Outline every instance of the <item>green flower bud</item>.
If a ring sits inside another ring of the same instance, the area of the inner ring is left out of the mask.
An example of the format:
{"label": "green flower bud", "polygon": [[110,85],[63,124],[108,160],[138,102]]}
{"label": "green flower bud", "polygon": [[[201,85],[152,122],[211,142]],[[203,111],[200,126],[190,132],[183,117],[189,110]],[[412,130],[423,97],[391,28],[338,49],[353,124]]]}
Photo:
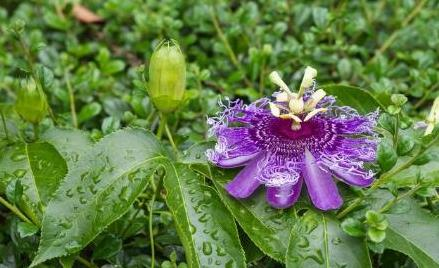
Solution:
{"label": "green flower bud", "polygon": [[186,79],[186,66],[184,57],[178,45],[174,40],[161,42],[160,44],[155,50],[151,57],[149,69],[149,93],[154,104],[161,112],[168,113],[174,111],[179,106],[183,99],[184,95]]}
{"label": "green flower bud", "polygon": [[17,95],[17,100],[15,106],[17,112],[23,119],[27,121],[35,124],[40,122],[47,114],[48,110],[48,106],[45,94],[32,77],[27,79],[22,81],[20,88]]}

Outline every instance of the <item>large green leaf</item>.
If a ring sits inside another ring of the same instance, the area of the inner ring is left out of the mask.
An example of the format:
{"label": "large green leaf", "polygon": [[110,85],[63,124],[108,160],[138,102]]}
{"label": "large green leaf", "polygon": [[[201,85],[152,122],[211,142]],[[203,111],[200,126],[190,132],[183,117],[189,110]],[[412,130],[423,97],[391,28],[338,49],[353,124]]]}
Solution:
{"label": "large green leaf", "polygon": [[407,199],[402,201],[395,209],[391,210],[386,215],[389,225],[386,231],[386,238],[384,242],[385,247],[404,253],[412,258],[419,267],[439,267],[439,246],[438,242],[439,234],[439,218],[420,208],[415,199]]}
{"label": "large green leaf", "polygon": [[167,193],[166,201],[173,214],[177,229],[184,246],[188,263],[190,267],[246,267],[244,253],[241,247],[236,227],[232,216],[224,206],[218,196],[214,189],[204,184],[202,177],[190,169],[187,165],[181,164],[174,165],[169,164],[166,166],[167,174],[164,183]]}
{"label": "large green leaf", "polygon": [[81,131],[76,129],[68,129],[52,128],[47,131],[41,136],[41,140],[45,141],[53,145],[63,157],[66,160],[69,170],[77,163],[81,155],[86,155],[88,151],[92,149],[93,143],[86,132]]}
{"label": "large green leaf", "polygon": [[383,106],[368,92],[360,88],[350,86],[342,85],[337,85],[326,85],[322,87],[327,93],[336,97],[337,103],[338,105],[349,106],[353,107],[363,114],[375,111],[378,108]]}
{"label": "large green leaf", "polygon": [[297,219],[296,223],[292,229],[286,259],[286,268],[307,267],[371,267],[366,241],[349,236],[342,231],[338,221],[328,215],[328,213],[319,213],[309,210],[303,216]]}
{"label": "large green leaf", "polygon": [[23,196],[20,205],[34,222],[39,223],[41,219],[43,208],[50,199],[52,195],[58,187],[60,182],[64,177],[67,172],[67,167],[65,162],[61,156],[53,146],[47,143],[38,142],[29,144],[25,143],[18,143],[5,148],[5,152],[0,157],[0,188],[1,192],[5,192],[5,187],[14,180],[19,180],[23,188]]}
{"label": "large green leaf", "polygon": [[146,186],[149,178],[164,159],[165,152],[152,134],[138,129],[126,129],[114,133],[104,138],[83,156],[80,157],[78,163],[69,172],[53,198],[47,206],[42,225],[42,236],[38,252],[33,261],[32,267],[51,258],[63,256],[77,252],[83,248],[110,224],[124,214]]}

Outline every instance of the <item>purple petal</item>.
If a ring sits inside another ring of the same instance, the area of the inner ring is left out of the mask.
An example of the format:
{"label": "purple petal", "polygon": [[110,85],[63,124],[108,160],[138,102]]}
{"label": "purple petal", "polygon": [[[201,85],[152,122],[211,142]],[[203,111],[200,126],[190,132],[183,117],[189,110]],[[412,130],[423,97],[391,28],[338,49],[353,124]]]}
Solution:
{"label": "purple petal", "polygon": [[371,185],[372,184],[374,180],[373,173],[365,171],[365,170],[359,168],[355,169],[350,169],[342,167],[338,167],[334,165],[330,169],[333,171],[334,175],[341,179],[344,182],[350,185],[362,187],[366,187]]}
{"label": "purple petal", "polygon": [[302,180],[300,177],[296,184],[292,184],[278,187],[267,187],[266,195],[266,199],[268,203],[272,206],[276,208],[287,208],[293,205],[297,200],[299,198],[302,185]]}
{"label": "purple petal", "polygon": [[338,192],[336,185],[331,176],[331,174],[321,169],[318,165],[313,155],[306,148],[305,153],[305,161],[303,171],[303,175],[307,188],[310,197],[313,204],[319,209],[324,210],[337,209],[342,205],[343,201],[341,197]]}
{"label": "purple petal", "polygon": [[220,158],[215,162],[215,166],[216,165],[223,168],[233,168],[246,165],[248,162],[254,158],[260,153],[258,152],[255,153],[247,155],[239,155],[233,158]]}
{"label": "purple petal", "polygon": [[259,174],[258,163],[261,157],[257,157],[252,160],[249,164],[240,171],[232,181],[226,184],[225,188],[229,194],[236,198],[246,198],[250,196],[261,184],[261,182],[258,178]]}

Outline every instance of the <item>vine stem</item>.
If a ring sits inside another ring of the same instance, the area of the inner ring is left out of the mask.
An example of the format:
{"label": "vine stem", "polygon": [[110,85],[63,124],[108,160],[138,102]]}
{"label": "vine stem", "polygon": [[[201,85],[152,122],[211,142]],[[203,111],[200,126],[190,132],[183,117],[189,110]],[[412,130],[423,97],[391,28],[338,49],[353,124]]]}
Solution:
{"label": "vine stem", "polygon": [[159,125],[157,132],[157,137],[160,141],[162,139],[163,133],[165,129],[165,125],[167,124],[167,116],[164,114],[160,112],[159,115],[160,118]]}
{"label": "vine stem", "polygon": [[15,205],[13,205],[6,200],[2,197],[0,195],[0,203],[10,210],[12,212],[17,216],[23,221],[30,224],[34,224],[31,220],[24,215]]}
{"label": "vine stem", "polygon": [[80,263],[89,268],[96,268],[99,267],[89,261],[80,256],[77,256],[76,258]]}
{"label": "vine stem", "polygon": [[370,62],[374,61],[377,57],[385,52],[392,44],[395,41],[399,34],[401,29],[407,26],[413,19],[422,9],[423,7],[427,2],[427,0],[420,0],[415,7],[411,12],[404,20],[401,24],[401,26],[391,34],[376,52],[372,59],[368,62]]}
{"label": "vine stem", "polygon": [[391,200],[382,207],[379,211],[381,213],[383,213],[389,210],[391,207],[402,199],[406,197],[410,196],[413,194],[422,187],[420,184],[417,184],[417,185],[408,191],[398,196]]}
{"label": "vine stem", "polygon": [[72,86],[70,82],[69,76],[66,70],[64,73],[64,78],[66,82],[67,87],[69,96],[70,108],[72,120],[72,125],[73,123],[74,128],[78,128],[78,123],[76,111],[75,100],[74,92]]}
{"label": "vine stem", "polygon": [[247,86],[252,87],[252,83],[249,81],[244,72],[242,66],[238,60],[230,44],[221,27],[216,14],[214,5],[213,7],[212,5],[209,9],[210,16],[213,23],[215,29],[219,37],[223,43],[225,47],[230,59],[235,67],[240,71],[241,71],[244,77],[244,82],[245,82]]}
{"label": "vine stem", "polygon": [[378,188],[382,185],[387,182],[387,180],[395,175],[411,166],[417,159],[421,155],[427,150],[439,139],[439,134],[434,139],[423,148],[420,148],[415,155],[403,164],[396,168],[387,172],[382,174],[379,179],[377,179],[367,191],[367,193],[363,196],[358,197],[347,207],[337,214],[337,218],[339,219],[344,217],[358,206],[370,192]]}

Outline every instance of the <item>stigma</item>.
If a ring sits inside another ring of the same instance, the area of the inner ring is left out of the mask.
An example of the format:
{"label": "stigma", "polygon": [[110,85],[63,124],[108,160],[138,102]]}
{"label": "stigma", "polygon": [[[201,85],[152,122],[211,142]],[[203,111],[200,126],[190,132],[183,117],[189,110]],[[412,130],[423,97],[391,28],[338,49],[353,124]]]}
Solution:
{"label": "stigma", "polygon": [[317,108],[317,104],[326,96],[326,92],[322,89],[316,90],[305,102],[303,97],[305,90],[314,86],[315,84],[315,78],[317,75],[317,70],[309,66],[305,70],[298,92],[292,92],[276,71],[273,71],[269,76],[271,81],[278,86],[279,86],[281,91],[275,96],[275,102],[270,102],[269,105],[272,115],[279,118],[292,120],[291,130],[301,130],[301,123],[309,120],[319,113],[326,112],[327,108]]}

